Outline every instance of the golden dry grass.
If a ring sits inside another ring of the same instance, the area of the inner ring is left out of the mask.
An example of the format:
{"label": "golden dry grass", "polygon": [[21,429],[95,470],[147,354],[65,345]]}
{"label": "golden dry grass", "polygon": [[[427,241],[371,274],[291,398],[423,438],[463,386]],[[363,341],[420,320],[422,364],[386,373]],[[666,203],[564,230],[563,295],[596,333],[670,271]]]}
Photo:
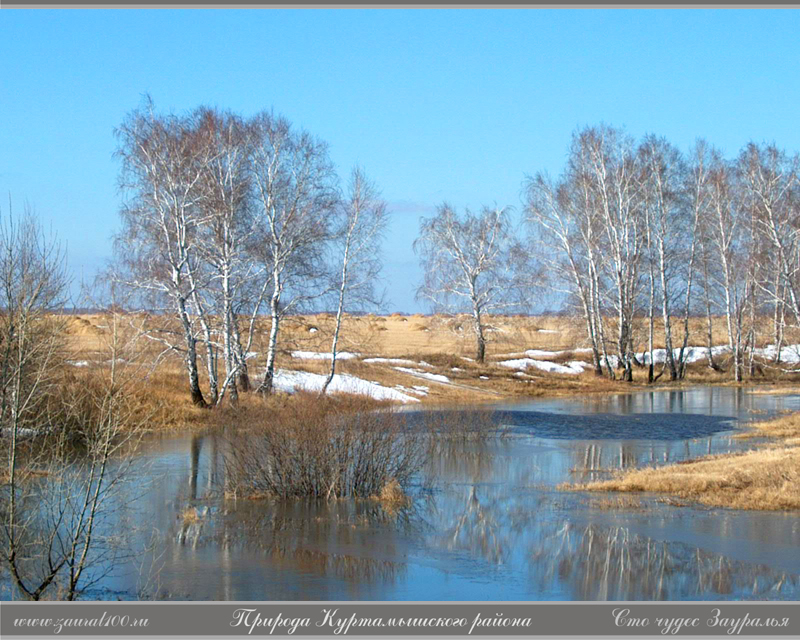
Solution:
{"label": "golden dry grass", "polygon": [[200,521],[200,517],[195,507],[187,507],[182,513],[180,517],[184,526],[187,526],[198,523]]}
{"label": "golden dry grass", "polygon": [[786,445],[793,445],[800,437],[800,412],[795,412],[777,417],[771,420],[755,422],[750,425],[751,430],[739,436],[740,438],[759,437],[765,437],[777,439],[782,439]]}
{"label": "golden dry grass", "polygon": [[[365,357],[401,358],[417,363],[409,368],[447,376],[451,384],[442,384],[411,373],[397,371],[392,363],[366,363],[361,359],[339,360],[336,370],[402,390],[417,386],[428,387],[427,395],[420,397],[423,402],[435,404],[477,403],[512,397],[559,396],[593,393],[619,393],[648,388],[645,368],[635,368],[633,384],[609,380],[588,370],[580,375],[558,375],[532,369],[520,373],[497,364],[501,360],[519,356],[528,349],[564,352],[552,359],[557,362],[588,358],[586,353],[574,354],[572,350],[587,347],[581,319],[562,316],[498,316],[487,319],[487,360],[483,365],[472,361],[474,346],[469,316],[434,316],[393,314],[388,316],[345,316],[339,350],[356,352]],[[154,422],[177,427],[205,423],[204,412],[191,406],[187,398],[184,368],[176,353],[160,360],[158,366],[144,374],[143,385],[147,390],[143,402],[152,404],[157,418]],[[276,367],[322,374],[327,372],[328,362],[291,357],[293,351],[329,351],[335,317],[325,313],[286,317],[282,324]],[[72,361],[101,362],[109,341],[110,318],[102,314],[82,314],[67,318],[67,343]],[[669,383],[664,377],[657,383],[671,388],[696,384],[732,384],[730,373],[710,370],[703,362],[690,366],[687,379],[679,383]],[[252,350],[260,354],[250,361],[251,374],[258,375],[263,364],[269,318],[259,320]],[[757,382],[778,389],[798,383],[791,375],[783,377],[778,370],[764,371]],[[154,361],[163,347],[156,341],[139,340],[140,361]],[[165,318],[133,314],[127,317],[131,326],[170,323]],[[705,318],[691,318],[692,343],[700,343],[705,333]],[[714,318],[715,337],[719,343],[724,335],[722,318]],[[763,344],[769,339],[769,318],[764,318],[760,335]],[[646,336],[643,319],[637,329],[638,343]],[[676,335],[682,331],[679,320],[675,322]],[[241,399],[246,403],[254,402],[246,393]],[[433,367],[418,365],[422,360]]]}
{"label": "golden dry grass", "polygon": [[412,503],[410,499],[403,490],[400,484],[393,478],[384,485],[378,497],[378,501],[386,508],[390,510],[394,510],[408,506]]}
{"label": "golden dry grass", "polygon": [[800,510],[800,412],[770,420],[753,424],[752,435],[776,438],[764,448],[743,453],[718,455],[657,468],[633,470],[610,480],[576,485],[563,485],[563,489],[597,492],[646,492],[667,494],[671,497],[701,503],[709,506],[751,510]]}

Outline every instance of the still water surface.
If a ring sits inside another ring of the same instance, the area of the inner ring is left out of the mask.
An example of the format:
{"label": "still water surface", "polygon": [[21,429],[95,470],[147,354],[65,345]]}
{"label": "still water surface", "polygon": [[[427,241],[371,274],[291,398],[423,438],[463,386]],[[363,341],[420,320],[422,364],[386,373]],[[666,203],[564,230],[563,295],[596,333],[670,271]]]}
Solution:
{"label": "still water surface", "polygon": [[147,596],[200,600],[552,600],[798,599],[800,592],[800,515],[672,506],[654,496],[636,497],[619,509],[614,495],[569,493],[556,490],[558,484],[606,477],[610,470],[668,462],[755,445],[731,437],[738,424],[779,411],[800,409],[800,397],[759,395],[741,389],[699,388],[690,390],[537,401],[498,406],[511,430],[507,438],[443,445],[413,488],[414,506],[392,513],[371,500],[334,502],[222,500],[218,490],[225,442],[219,434],[189,435],[149,440],[143,445],[137,480],[130,485],[124,526],[132,532],[137,548],[149,547],[104,580],[89,597],[106,598]]}

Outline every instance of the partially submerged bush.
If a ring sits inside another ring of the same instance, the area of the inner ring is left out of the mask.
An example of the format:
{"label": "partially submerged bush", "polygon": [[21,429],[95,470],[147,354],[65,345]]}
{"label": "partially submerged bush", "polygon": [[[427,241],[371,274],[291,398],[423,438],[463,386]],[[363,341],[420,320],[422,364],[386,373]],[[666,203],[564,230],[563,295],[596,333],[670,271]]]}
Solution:
{"label": "partially submerged bush", "polygon": [[424,434],[409,429],[402,417],[390,412],[375,412],[372,403],[365,402],[359,411],[354,403],[343,404],[324,397],[307,396],[295,398],[275,412],[270,424],[254,428],[240,429],[230,436],[230,449],[226,459],[228,492],[237,496],[256,496],[328,498],[380,496],[386,487],[405,487],[424,462],[425,448]]}
{"label": "partially submerged bush", "polygon": [[431,436],[433,441],[445,439],[450,440],[485,440],[492,437],[502,437],[508,435],[508,427],[503,424],[503,416],[495,411],[484,409],[460,410],[459,411],[447,410],[423,412],[422,421],[425,429]]}

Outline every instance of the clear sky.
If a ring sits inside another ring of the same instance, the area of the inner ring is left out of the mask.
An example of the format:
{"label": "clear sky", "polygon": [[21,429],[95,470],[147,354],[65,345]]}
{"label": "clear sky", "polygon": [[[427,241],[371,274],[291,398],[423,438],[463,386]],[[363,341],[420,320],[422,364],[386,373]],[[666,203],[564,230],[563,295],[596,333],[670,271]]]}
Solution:
{"label": "clear sky", "polygon": [[249,114],[270,107],[327,141],[342,176],[357,162],[379,184],[393,214],[385,249],[385,278],[391,302],[387,310],[425,310],[413,300],[420,273],[411,247],[420,216],[429,215],[442,200],[476,209],[485,203],[520,208],[520,188],[525,175],[540,170],[559,173],[574,128],[603,122],[626,128],[630,134],[660,133],[685,150],[701,135],[732,156],[748,141],[773,141],[790,150],[800,150],[800,12],[794,10],[338,10],[2,10],[0,16],[0,212],[7,214],[8,193],[17,209],[27,200],[68,245],[70,266],[76,278],[90,276],[111,254],[110,237],[118,226],[114,129],[147,91],[162,110],[182,111],[205,103]]}

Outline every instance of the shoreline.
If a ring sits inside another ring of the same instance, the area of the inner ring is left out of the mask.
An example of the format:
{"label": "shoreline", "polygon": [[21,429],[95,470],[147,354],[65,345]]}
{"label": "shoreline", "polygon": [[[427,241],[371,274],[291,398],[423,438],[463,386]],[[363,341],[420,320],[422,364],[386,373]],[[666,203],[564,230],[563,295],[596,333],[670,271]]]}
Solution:
{"label": "shoreline", "polygon": [[619,473],[614,479],[582,483],[561,484],[561,490],[592,493],[645,494],[688,502],[679,506],[703,506],[743,510],[800,512],[800,410],[791,413],[744,425],[746,430],[734,436],[738,439],[759,439],[754,448],[747,451],[712,455],[663,466],[641,468]]}

